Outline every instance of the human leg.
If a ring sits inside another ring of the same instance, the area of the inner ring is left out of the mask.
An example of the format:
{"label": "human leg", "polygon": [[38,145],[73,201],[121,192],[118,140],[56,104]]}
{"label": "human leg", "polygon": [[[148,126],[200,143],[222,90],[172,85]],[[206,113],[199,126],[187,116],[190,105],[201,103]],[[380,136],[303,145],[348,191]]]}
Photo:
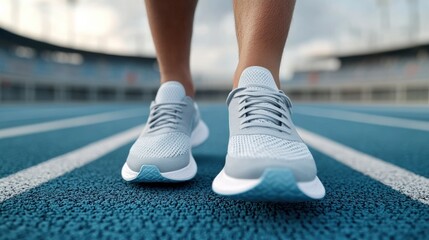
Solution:
{"label": "human leg", "polygon": [[295,4],[295,0],[266,0],[262,1],[258,0],[234,0],[234,7],[237,38],[239,50],[239,62],[234,77],[234,87],[238,87],[238,82],[241,74],[244,69],[250,66],[260,66],[269,70],[273,76],[278,87],[280,87],[279,78],[279,74],[280,64]]}
{"label": "human leg", "polygon": [[215,179],[212,186],[214,191],[219,194],[247,200],[293,202],[324,198],[325,190],[317,175],[315,162],[309,150],[300,137],[291,119],[291,101],[279,88],[279,72],[280,62],[293,9],[294,1],[276,0],[259,1],[255,0],[236,0],[234,4],[236,16],[237,37],[239,45],[239,62],[234,79],[234,88],[228,96],[229,123],[230,135],[225,165],[223,169]]}
{"label": "human leg", "polygon": [[191,180],[197,172],[197,167],[191,151],[193,147],[200,144],[208,138],[208,129],[200,117],[198,108],[192,98],[194,93],[189,64],[190,46],[192,31],[192,21],[197,0],[146,0],[149,20],[157,53],[161,76],[161,86],[158,91],[155,99],[151,104],[149,117],[142,133],[131,148],[127,159],[121,171],[123,179],[129,182],[173,182]]}
{"label": "human leg", "polygon": [[170,81],[179,81],[185,88],[187,96],[194,97],[194,89],[191,76],[190,67],[190,52],[194,14],[197,3],[197,0],[161,0],[145,0],[147,13],[152,34],[156,50],[157,58],[160,70],[161,80],[161,84]]}

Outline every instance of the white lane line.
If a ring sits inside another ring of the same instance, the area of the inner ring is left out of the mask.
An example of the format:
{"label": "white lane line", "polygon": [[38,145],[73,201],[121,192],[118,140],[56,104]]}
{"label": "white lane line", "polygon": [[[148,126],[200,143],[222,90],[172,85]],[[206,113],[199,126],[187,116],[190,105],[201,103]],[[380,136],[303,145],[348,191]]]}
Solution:
{"label": "white lane line", "polygon": [[107,138],[98,141],[60,156],[51,159],[34,166],[0,179],[0,203],[15,196],[65,174],[73,170],[83,166],[115,150],[133,140],[137,138],[143,127],[143,125],[138,126],[130,129]]}
{"label": "white lane line", "polygon": [[[50,111],[43,111],[37,112],[37,114],[30,112],[22,115],[16,116],[12,115],[2,116],[1,115],[0,122],[7,122],[20,120],[37,119],[51,117],[59,117],[67,115],[71,115],[75,114],[75,115],[79,114],[79,109],[70,109],[66,110],[62,109],[64,111],[58,112],[59,109],[54,109]],[[6,114],[8,113],[3,113]]]}
{"label": "white lane line", "polygon": [[361,152],[326,138],[303,129],[299,128],[299,133],[305,142],[312,147],[353,169],[366,175],[386,185],[399,192],[408,196],[413,199],[425,204],[429,205],[429,179],[382,160]]}
{"label": "white lane line", "polygon": [[[60,117],[66,115],[82,115],[89,114],[96,109],[95,106],[92,106],[83,108],[84,112],[82,112],[82,106],[67,106],[67,105],[61,108],[55,107],[56,108],[38,109],[36,105],[36,109],[31,109],[21,110],[17,113],[13,112],[9,113],[10,112],[0,112],[0,122],[6,122],[18,120],[37,119],[49,117],[56,117],[56,116]],[[119,109],[108,109],[101,106],[102,111],[97,113],[102,113],[115,111],[119,111]]]}
{"label": "white lane line", "polygon": [[132,110],[128,110],[111,112],[78,117],[64,119],[22,126],[0,129],[0,139],[25,135],[42,132],[74,127],[88,125],[92,124],[105,122],[122,119],[135,117],[140,115],[144,115],[144,112],[134,109]]}
{"label": "white lane line", "polygon": [[309,108],[305,107],[307,108],[295,109],[294,112],[298,114],[305,115],[342,120],[378,125],[385,126],[410,129],[416,130],[429,131],[429,121],[424,121],[414,120],[383,116],[368,114],[352,112],[348,111],[321,109],[315,108]]}
{"label": "white lane line", "polygon": [[358,110],[380,113],[378,112],[382,111],[386,113],[390,112],[405,113],[429,113],[429,108],[426,104],[419,107],[418,106],[402,105],[400,104],[392,106],[391,104],[367,104],[351,105],[346,103],[340,104],[322,104],[318,105],[312,104],[294,104],[299,108],[315,108],[319,109],[319,105],[323,109],[331,109],[333,108],[343,110],[341,109],[346,109],[349,111],[360,111]]}

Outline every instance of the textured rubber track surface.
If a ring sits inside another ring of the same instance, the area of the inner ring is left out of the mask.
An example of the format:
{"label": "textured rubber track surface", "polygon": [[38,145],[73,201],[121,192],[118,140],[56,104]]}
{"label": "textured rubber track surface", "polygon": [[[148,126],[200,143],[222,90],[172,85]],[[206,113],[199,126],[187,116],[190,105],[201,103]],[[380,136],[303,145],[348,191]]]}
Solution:
{"label": "textured rubber track surface", "polygon": [[[323,200],[299,203],[270,203],[236,200],[218,196],[211,189],[212,181],[223,167],[228,138],[227,111],[224,104],[212,105],[200,104],[202,116],[211,130],[209,141],[192,151],[199,169],[195,179],[184,183],[130,184],[121,179],[120,171],[132,142],[81,168],[77,169],[38,187],[25,192],[0,204],[0,239],[182,239],[186,238],[211,239],[429,239],[429,206],[414,200],[312,149],[318,168],[318,175],[327,190]],[[428,155],[428,133],[413,130],[399,129],[306,116],[295,114],[295,123],[299,126],[389,162],[423,176],[429,177]],[[145,122],[143,117],[75,128],[0,140],[0,175],[3,177],[95,141]],[[28,110],[40,110],[48,107],[42,106],[0,108],[0,116],[17,115]],[[406,113],[395,111],[395,117],[425,119],[429,113],[413,113],[407,106]],[[390,109],[361,107],[360,112],[383,115]],[[116,110],[122,106],[98,105],[104,111]],[[87,114],[88,106],[74,104],[73,109],[80,109]],[[129,105],[137,111],[146,111],[147,106]],[[68,106],[59,106],[58,114],[68,110]],[[351,111],[354,107],[342,106],[342,109]],[[335,109],[338,107],[325,105],[322,107]]]}

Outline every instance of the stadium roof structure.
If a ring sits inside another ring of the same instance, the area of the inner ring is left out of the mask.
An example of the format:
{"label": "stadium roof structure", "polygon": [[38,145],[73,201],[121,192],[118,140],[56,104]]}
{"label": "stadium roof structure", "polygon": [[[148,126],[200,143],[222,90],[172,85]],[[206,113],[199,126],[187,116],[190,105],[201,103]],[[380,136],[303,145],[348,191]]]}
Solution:
{"label": "stadium roof structure", "polygon": [[119,60],[128,60],[144,62],[152,62],[156,61],[156,57],[144,56],[136,56],[120,55],[104,53],[90,51],[72,48],[57,45],[37,40],[17,34],[5,29],[0,26],[0,44],[8,44],[19,45],[33,48],[38,51],[42,51],[46,50],[51,51],[59,51],[69,53],[78,53],[86,57],[103,58],[107,58]]}
{"label": "stadium roof structure", "polygon": [[[419,43],[412,45],[398,45],[375,49],[370,49],[362,51],[356,51],[342,52],[317,56],[311,59],[311,67],[296,67],[294,71],[296,73],[304,73],[316,71],[331,71],[332,69],[336,69],[341,66],[365,62],[374,62],[389,58],[420,57],[422,56],[427,57],[429,56],[429,45],[428,41],[423,43]],[[326,65],[328,61],[331,65]]]}
{"label": "stadium roof structure", "polygon": [[342,62],[346,61],[350,62],[355,61],[359,61],[363,59],[377,59],[387,57],[393,57],[402,56],[400,57],[409,56],[415,56],[423,50],[429,53],[429,43],[420,43],[415,45],[406,45],[390,47],[386,48],[382,48],[374,50],[355,52],[341,53],[322,57],[325,58],[337,58]]}

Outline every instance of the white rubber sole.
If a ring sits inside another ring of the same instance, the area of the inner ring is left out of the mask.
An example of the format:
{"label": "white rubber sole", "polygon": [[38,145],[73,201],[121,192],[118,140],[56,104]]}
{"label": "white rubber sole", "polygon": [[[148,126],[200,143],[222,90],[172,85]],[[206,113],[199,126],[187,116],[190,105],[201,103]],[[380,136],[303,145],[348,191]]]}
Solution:
{"label": "white rubber sole", "polygon": [[282,168],[267,168],[259,179],[241,179],[228,176],[223,169],[213,181],[212,188],[214,192],[220,195],[233,197],[238,199],[264,201],[293,202],[322,199],[325,195],[325,188],[317,176],[313,181],[303,182],[297,182],[291,170]]}
{"label": "white rubber sole", "polygon": [[[121,173],[122,177],[125,181],[132,182],[168,182],[187,181],[191,179],[196,175],[197,171],[197,165],[191,153],[189,163],[186,167],[174,171],[166,172],[160,172],[157,166],[153,165],[143,165],[139,172],[134,171],[130,169],[128,165],[125,163],[122,168]],[[191,135],[191,146],[195,147],[201,144],[208,138],[209,134],[209,130],[205,123],[201,119],[197,126],[193,131]]]}
{"label": "white rubber sole", "polygon": [[130,169],[126,163],[123,165],[121,173],[122,177],[125,181],[132,182],[171,182],[186,181],[192,179],[196,175],[197,171],[197,167],[196,163],[194,159],[191,154],[189,164],[185,167],[181,169],[173,171],[161,173],[158,168],[154,165],[143,165],[138,173]]}

